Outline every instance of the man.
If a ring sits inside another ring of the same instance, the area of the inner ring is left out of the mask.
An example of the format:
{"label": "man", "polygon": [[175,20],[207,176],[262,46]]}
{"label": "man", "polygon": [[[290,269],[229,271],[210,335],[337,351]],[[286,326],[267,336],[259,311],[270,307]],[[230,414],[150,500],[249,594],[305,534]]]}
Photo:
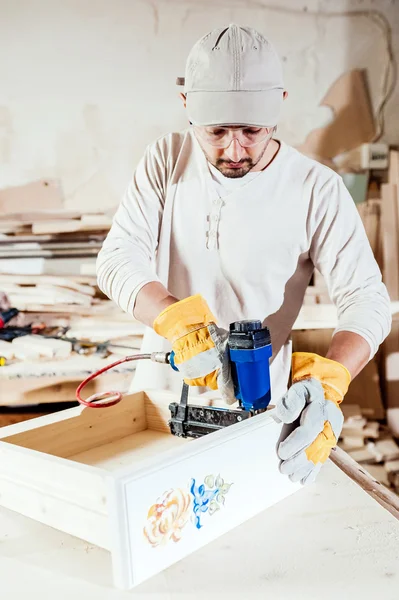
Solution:
{"label": "man", "polygon": [[[168,388],[180,392],[182,376],[191,386],[190,396],[207,388],[216,389],[227,403],[235,402],[226,355],[226,331],[233,320],[260,318],[270,329],[274,352],[271,363],[272,402],[277,405],[276,414],[281,421],[292,424],[300,416],[300,423],[278,449],[282,472],[303,483],[313,481],[337,441],[343,421],[340,405],[350,382],[368,362],[390,330],[389,299],[352,198],[337,173],[304,156],[273,137],[285,94],[280,62],[271,44],[255,30],[234,25],[211,32],[196,43],[188,58],[185,76],[185,93],[181,95],[190,124],[186,132],[169,134],[150,145],[136,170],[98,258],[98,279],[101,289],[123,309],[150,327],[144,337],[143,352],[173,349],[180,374],[163,365],[140,362],[134,380],[135,388]],[[326,357],[308,353],[295,353],[292,358],[292,386],[287,390],[291,361],[291,330],[315,267],[323,274],[338,312],[338,324]]]}

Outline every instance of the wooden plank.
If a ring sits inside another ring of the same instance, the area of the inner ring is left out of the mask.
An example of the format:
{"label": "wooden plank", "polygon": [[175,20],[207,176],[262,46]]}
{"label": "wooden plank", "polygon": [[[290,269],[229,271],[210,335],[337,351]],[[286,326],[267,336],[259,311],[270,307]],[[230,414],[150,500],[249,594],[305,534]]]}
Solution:
{"label": "wooden plank", "polygon": [[103,323],[101,328],[97,323],[93,325],[90,323],[78,327],[73,324],[68,332],[68,336],[75,337],[78,339],[89,339],[92,341],[101,341],[121,338],[127,336],[133,336],[137,337],[143,335],[144,328],[142,324],[132,321],[132,324],[122,323],[108,323],[110,324]]}
{"label": "wooden plank", "polygon": [[393,434],[399,437],[399,323],[397,319],[393,319],[391,331],[385,340],[382,345],[382,360],[381,362],[383,375],[384,395],[385,402],[387,409],[387,422]]}
{"label": "wooden plank", "polygon": [[15,292],[11,291],[8,294],[11,304],[20,310],[24,310],[33,304],[36,305],[38,304],[43,306],[61,304],[76,304],[87,307],[91,306],[92,301],[92,297],[87,294],[50,285],[46,285],[21,287],[20,290]]}
{"label": "wooden plank", "polygon": [[20,186],[6,188],[0,190],[0,214],[11,213],[15,214],[16,206],[19,213],[31,212],[33,207],[41,210],[46,209],[51,210],[63,208],[63,199],[61,191],[57,181],[48,179],[36,181]]}
{"label": "wooden plank", "polygon": [[4,357],[7,359],[13,359],[15,355],[15,346],[14,348],[12,344],[13,343],[2,340],[0,340],[0,356]]}
{"label": "wooden plank", "polygon": [[371,247],[380,269],[382,269],[382,252],[381,247],[382,243],[381,238],[381,229],[380,225],[381,213],[381,199],[373,199],[357,205],[358,210],[360,215]]}
{"label": "wooden plank", "polygon": [[394,185],[399,186],[399,150],[391,148],[389,154],[389,161],[388,178],[388,182]]}
{"label": "wooden plank", "polygon": [[86,225],[93,226],[97,225],[99,229],[109,229],[112,225],[112,219],[109,215],[105,214],[82,214],[80,219],[82,224]]}
{"label": "wooden plank", "polygon": [[[110,355],[106,358],[92,354],[88,356],[72,354],[69,358],[57,360],[48,360],[32,361],[26,360],[23,364],[19,363],[11,363],[5,366],[0,369],[0,381],[18,379],[22,377],[38,377],[36,378],[51,377],[74,376],[83,378],[93,372],[104,367],[120,358],[120,355]],[[135,369],[135,361],[123,363],[113,368],[113,373],[132,373]]]}
{"label": "wooden plank", "polygon": [[12,343],[15,346],[19,349],[37,352],[40,356],[44,356],[48,358],[65,358],[71,355],[72,349],[72,343],[67,341],[42,337],[38,335],[28,335],[15,338]]}
{"label": "wooden plank", "polygon": [[382,196],[381,219],[382,233],[383,265],[383,278],[391,300],[395,301],[399,299],[399,260],[398,256],[399,246],[399,225],[397,199],[397,189],[395,185],[389,184],[382,184],[381,188]]}
{"label": "wooden plank", "polygon": [[84,222],[80,220],[72,220],[46,221],[33,223],[32,228],[32,232],[35,234],[52,234],[68,232],[95,231],[111,229],[112,221],[109,219],[93,220],[93,222]]}
{"label": "wooden plank", "polygon": [[38,276],[24,275],[0,274],[0,286],[4,291],[8,285],[19,286],[17,287],[48,285],[64,288],[78,292],[90,296],[94,296],[96,292],[96,285],[94,280],[89,284],[80,283],[73,278],[66,278],[49,275],[36,275]]}
{"label": "wooden plank", "polygon": [[34,302],[26,302],[26,298],[25,301],[21,301],[20,305],[24,307],[22,311],[30,313],[59,313],[91,317],[94,314],[107,316],[111,319],[112,312],[116,312],[114,303],[111,301],[107,301],[103,300],[92,304],[90,306],[79,304],[68,304],[61,302],[57,303],[57,305],[46,304],[42,304]]}
{"label": "wooden plank", "polygon": [[31,224],[36,221],[73,219],[80,218],[82,214],[80,210],[60,209],[29,210],[22,212],[10,212],[0,215],[0,222],[2,223],[10,221],[20,224]]}

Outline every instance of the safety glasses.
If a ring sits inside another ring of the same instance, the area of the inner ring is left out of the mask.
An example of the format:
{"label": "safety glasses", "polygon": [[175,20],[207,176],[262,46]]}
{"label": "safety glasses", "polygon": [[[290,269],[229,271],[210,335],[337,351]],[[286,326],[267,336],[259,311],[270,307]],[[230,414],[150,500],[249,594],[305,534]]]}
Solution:
{"label": "safety glasses", "polygon": [[233,139],[237,139],[242,147],[248,147],[255,146],[267,140],[273,133],[276,127],[263,127],[247,126],[243,127],[227,126],[217,126],[207,127],[193,126],[197,136],[207,143],[215,147],[222,148],[227,148],[231,143]]}

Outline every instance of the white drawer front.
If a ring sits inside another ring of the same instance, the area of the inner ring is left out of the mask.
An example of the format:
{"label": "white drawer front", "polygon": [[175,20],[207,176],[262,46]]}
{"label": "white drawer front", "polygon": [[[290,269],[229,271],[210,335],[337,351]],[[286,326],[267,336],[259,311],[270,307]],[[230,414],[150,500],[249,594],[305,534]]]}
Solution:
{"label": "white drawer front", "polygon": [[159,468],[153,468],[141,476],[125,477],[123,481],[117,482],[113,522],[119,535],[115,536],[114,566],[117,586],[126,588],[136,585],[155,574],[297,490],[300,485],[291,483],[286,476],[280,475],[275,449],[281,428],[267,416],[263,415],[191,443],[167,462],[160,455]]}

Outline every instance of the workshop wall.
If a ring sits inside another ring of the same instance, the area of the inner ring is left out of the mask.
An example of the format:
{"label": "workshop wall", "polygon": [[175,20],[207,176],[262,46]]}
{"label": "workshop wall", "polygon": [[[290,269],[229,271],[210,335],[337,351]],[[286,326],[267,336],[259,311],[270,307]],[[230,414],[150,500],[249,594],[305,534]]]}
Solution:
{"label": "workshop wall", "polygon": [[[255,26],[273,41],[284,61],[286,85],[289,91],[279,132],[281,139],[298,146],[310,131],[331,117],[329,109],[317,107],[329,87],[343,72],[355,68],[367,68],[374,110],[378,110],[388,86],[384,83],[389,65],[389,34],[392,27],[392,45],[394,57],[399,56],[399,1],[288,0],[270,1],[198,0],[62,0],[0,0],[0,188],[26,183],[44,177],[60,180],[66,206],[111,208],[117,204],[134,167],[147,144],[168,131],[185,128],[186,122],[175,82],[176,76],[183,75],[186,56],[193,43],[210,29],[233,22]],[[385,108],[384,141],[396,145],[399,140],[399,92],[397,84]]]}

